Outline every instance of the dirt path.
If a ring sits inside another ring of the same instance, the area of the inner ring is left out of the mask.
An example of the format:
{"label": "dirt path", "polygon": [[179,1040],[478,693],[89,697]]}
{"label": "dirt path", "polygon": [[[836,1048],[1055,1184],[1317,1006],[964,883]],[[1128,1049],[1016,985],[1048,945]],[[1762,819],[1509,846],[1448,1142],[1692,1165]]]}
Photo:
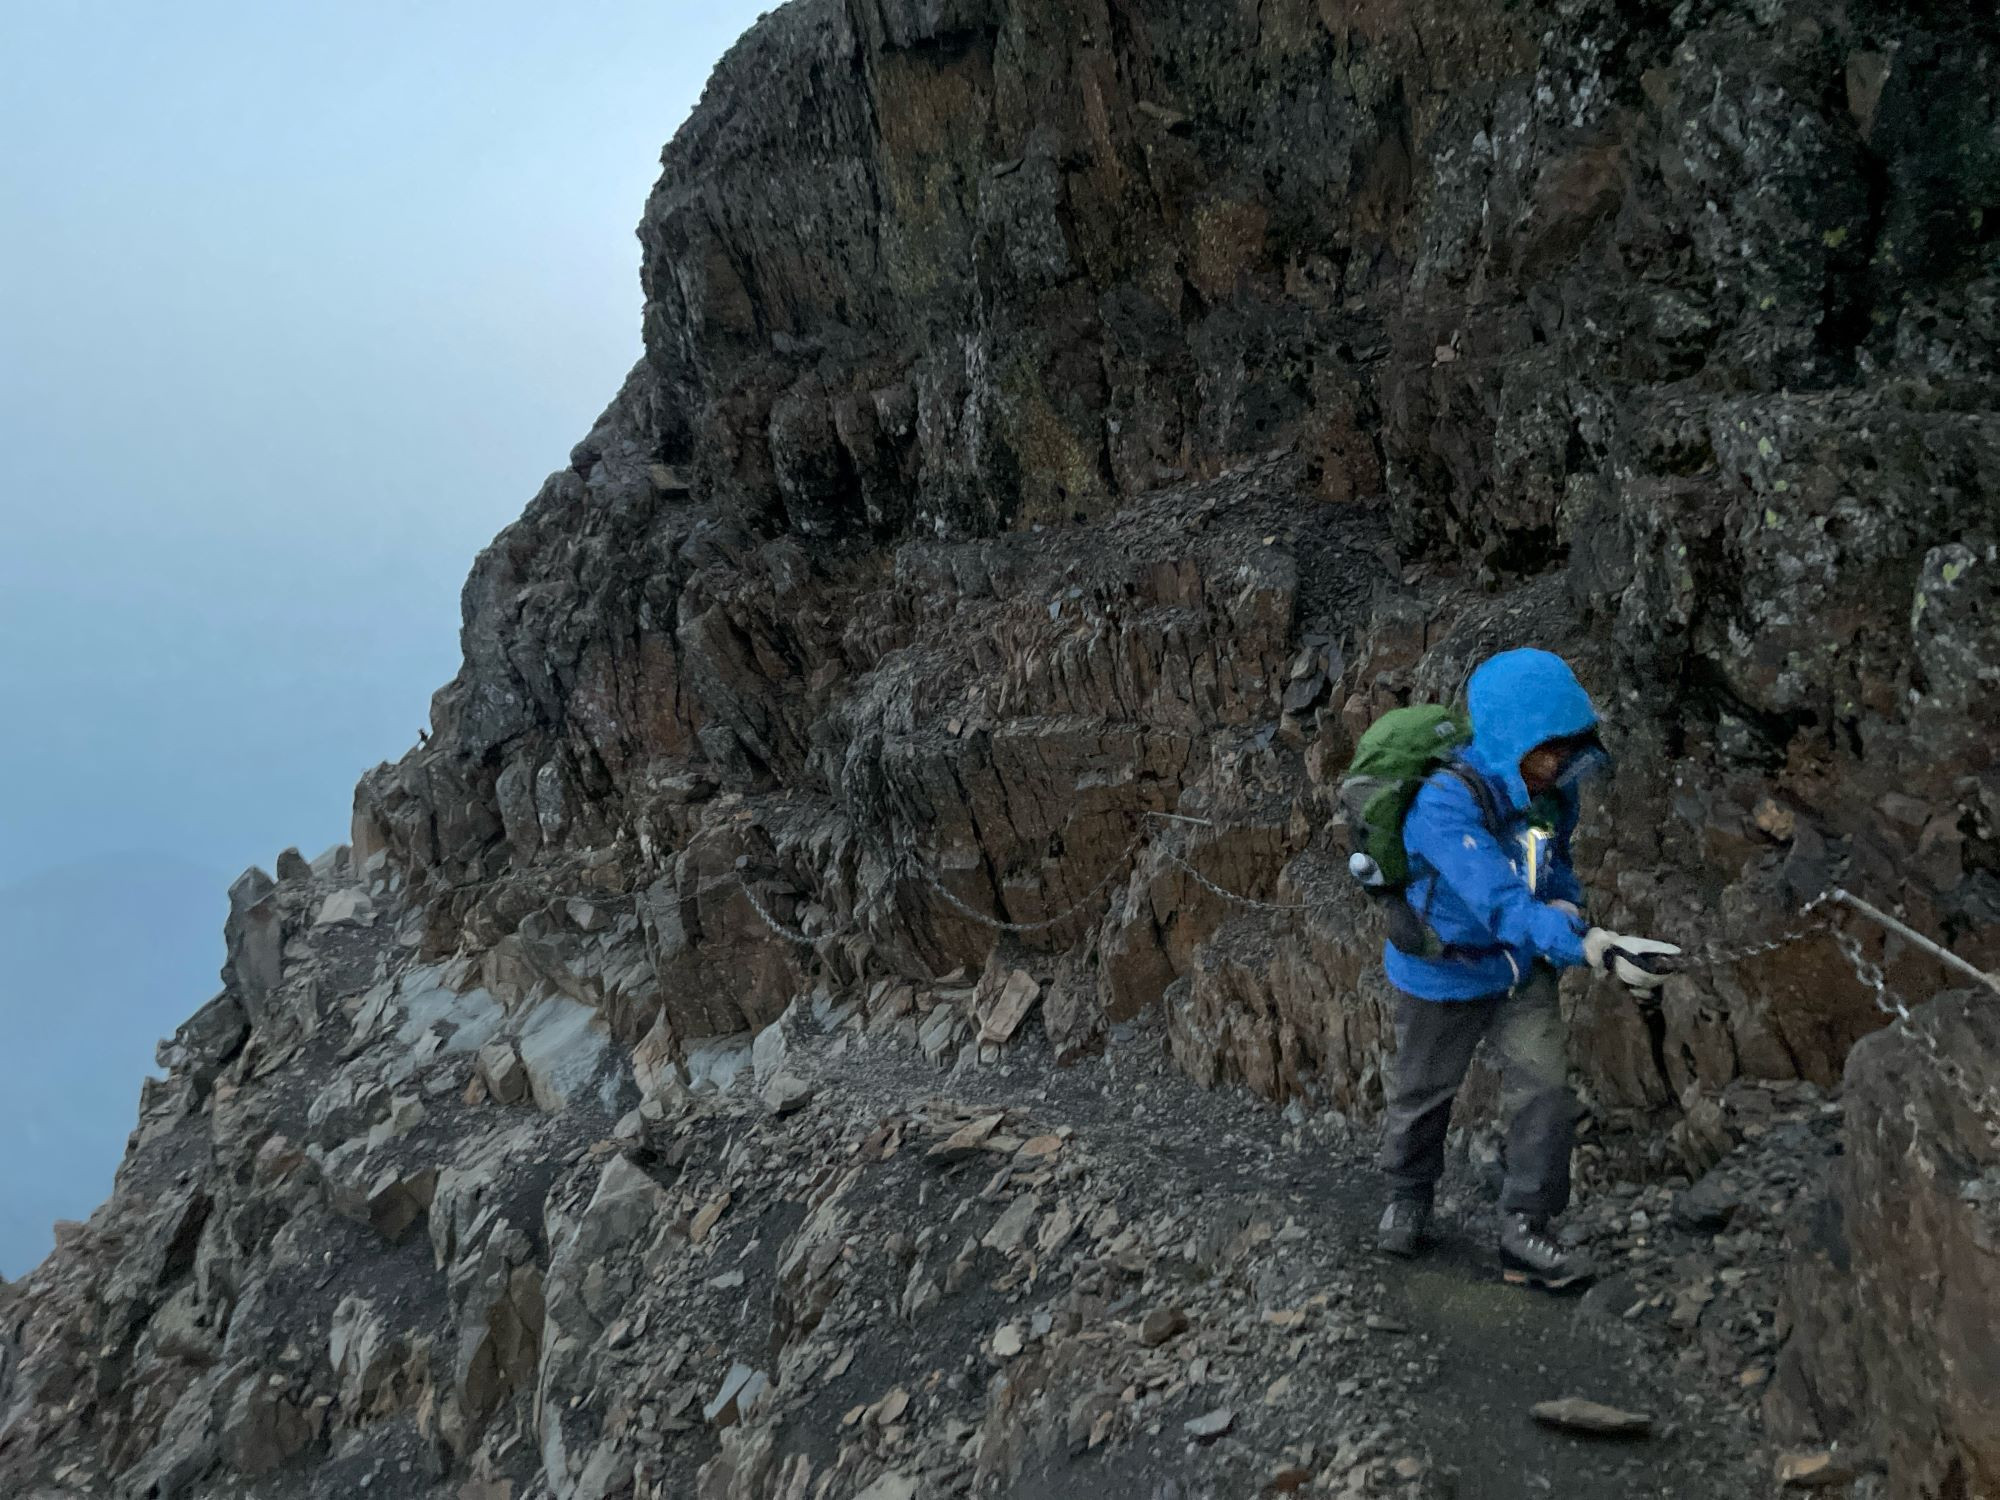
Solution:
{"label": "dirt path", "polygon": [[[1168,1303],[1184,1308],[1191,1330],[1161,1352],[1126,1334],[1105,1338],[1048,1380],[1073,1405],[1093,1390],[1153,1390],[1117,1444],[1030,1456],[999,1494],[1145,1500],[1257,1494],[1274,1481],[1302,1483],[1307,1493],[1514,1497],[1734,1496],[1767,1492],[1746,1392],[1709,1373],[1690,1391],[1685,1345],[1662,1320],[1620,1316],[1640,1294],[1623,1278],[1588,1296],[1554,1297],[1504,1285],[1492,1264],[1492,1207],[1460,1180],[1444,1198],[1440,1243],[1414,1263],[1381,1257],[1370,1244],[1379,1195],[1366,1135],[1301,1125],[1235,1091],[1203,1092],[1161,1064],[1159,1039],[1141,1027],[1092,1062],[1057,1071],[1026,1042],[1001,1066],[939,1075],[907,1048],[870,1039],[819,1061],[820,1074],[865,1115],[907,1109],[913,1100],[945,1096],[967,1111],[1025,1109],[1042,1128],[1066,1128],[1078,1177],[1111,1197],[1139,1244],[1122,1257],[1133,1276],[1105,1287],[1104,1321],[1133,1323]],[[1582,1437],[1538,1427],[1528,1416],[1532,1403],[1573,1394],[1652,1415],[1656,1435],[1636,1442]],[[985,1301],[926,1328],[926,1338],[978,1345],[996,1311]],[[1182,1424],[1218,1407],[1231,1410],[1230,1432],[1210,1445],[1189,1441]],[[1200,1352],[1163,1360],[1183,1344]]]}

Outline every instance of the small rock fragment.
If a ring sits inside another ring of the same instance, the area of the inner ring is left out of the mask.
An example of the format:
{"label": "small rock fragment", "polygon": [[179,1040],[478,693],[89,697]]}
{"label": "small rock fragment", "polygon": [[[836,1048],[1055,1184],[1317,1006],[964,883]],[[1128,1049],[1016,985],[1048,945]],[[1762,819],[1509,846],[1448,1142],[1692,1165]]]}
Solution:
{"label": "small rock fragment", "polygon": [[739,1361],[731,1366],[715,1395],[703,1408],[704,1419],[712,1425],[725,1428],[734,1425],[760,1392],[767,1380],[762,1374]]}
{"label": "small rock fragment", "polygon": [[1189,1438],[1199,1442],[1210,1442],[1229,1432],[1234,1425],[1234,1411],[1222,1406],[1183,1423],[1183,1430]]}
{"label": "small rock fragment", "polygon": [[1783,842],[1791,841],[1796,831],[1796,814],[1767,795],[1757,803],[1752,814],[1753,820],[1759,828],[1774,839]]}
{"label": "small rock fragment", "polygon": [[706,1239],[731,1203],[732,1195],[725,1191],[713,1199],[696,1214],[690,1226],[689,1237],[691,1243],[700,1244]]}
{"label": "small rock fragment", "polygon": [[811,1086],[792,1074],[782,1073],[770,1080],[763,1093],[763,1101],[767,1111],[776,1116],[789,1116],[804,1108],[814,1096]]}
{"label": "small rock fragment", "polygon": [[1017,969],[1012,972],[985,1008],[981,1023],[981,1038],[988,1042],[1000,1045],[1010,1041],[1040,993],[1040,985],[1027,971]]}
{"label": "small rock fragment", "polygon": [[1725,1179],[1710,1171],[1679,1197],[1674,1206],[1674,1217],[1689,1228],[1715,1232],[1727,1226],[1740,1208],[1742,1200],[1741,1193]]}
{"label": "small rock fragment", "polygon": [[509,1041],[494,1041],[480,1048],[476,1057],[476,1075],[484,1084],[488,1096],[501,1105],[512,1105],[526,1102],[530,1093],[529,1081],[517,1051]]}
{"label": "small rock fragment", "polygon": [[1039,1211],[1040,1200],[1030,1192],[1013,1201],[983,1238],[981,1244],[1009,1256],[1022,1245]]}
{"label": "small rock fragment", "polygon": [[322,927],[338,925],[368,926],[374,923],[376,915],[373,903],[367,894],[359,888],[346,888],[330,893],[321,906],[315,919],[315,926]]}
{"label": "small rock fragment", "polygon": [[1004,1116],[993,1114],[973,1121],[961,1127],[944,1140],[931,1147],[927,1155],[933,1158],[949,1159],[971,1154],[980,1150],[986,1140],[998,1128]]}
{"label": "small rock fragment", "polygon": [[1643,1436],[1651,1433],[1652,1423],[1650,1416],[1623,1410],[1579,1397],[1567,1397],[1536,1404],[1530,1411],[1534,1419],[1546,1425],[1596,1435],[1625,1436]]}
{"label": "small rock fragment", "polygon": [[1187,1330],[1189,1321],[1184,1310],[1177,1305],[1164,1305],[1152,1309],[1141,1322],[1140,1340],[1147,1348],[1160,1347]]}
{"label": "small rock fragment", "polygon": [[1857,1469],[1839,1458],[1832,1449],[1791,1451],[1781,1455],[1776,1466],[1776,1479],[1781,1486],[1802,1489],[1827,1487],[1845,1483],[1855,1477]]}
{"label": "small rock fragment", "polygon": [[1059,1203],[1047,1218],[1042,1221],[1036,1236],[1036,1249],[1044,1258],[1053,1254],[1065,1245],[1076,1228],[1076,1217],[1068,1202],[1064,1201]]}

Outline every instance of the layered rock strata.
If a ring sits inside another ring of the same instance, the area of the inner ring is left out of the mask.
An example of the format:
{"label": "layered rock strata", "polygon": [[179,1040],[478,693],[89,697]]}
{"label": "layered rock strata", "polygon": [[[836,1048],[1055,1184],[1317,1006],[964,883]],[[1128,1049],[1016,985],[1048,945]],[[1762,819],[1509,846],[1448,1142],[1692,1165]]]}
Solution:
{"label": "layered rock strata", "polygon": [[[1564,651],[1604,708],[1622,769],[1579,844],[1596,919],[1736,955],[1672,982],[1657,1012],[1585,985],[1568,995],[1591,1181],[1718,1171],[1770,1133],[1759,1103],[1848,1084],[1852,1149],[1800,1291],[1773,1409],[1804,1438],[1854,1443],[1907,1494],[1954,1496],[1987,1479],[1978,1353],[1881,1320],[1898,1268],[1933,1279],[1955,1326],[1981,1304],[1983,1137],[1919,1076],[1877,993],[1827,928],[1792,931],[1804,902],[1845,883],[1987,969],[2000,965],[2000,413],[2000,29],[1968,7],[1859,3],[1058,5],[1041,0],[796,0],[751,28],[670,147],[642,222],[645,354],[593,429],[471,571],[459,676],[436,697],[430,739],[357,790],[352,849],[232,889],[225,991],[167,1045],[113,1202],[0,1306],[0,1474],[57,1494],[345,1493],[361,1476],[414,1493],[796,1497],[1044,1483],[1049,1454],[1172,1423],[1188,1443],[1227,1442],[1243,1411],[1128,1408],[1195,1375],[1057,1359],[1017,1386],[996,1332],[967,1370],[995,1407],[906,1472],[900,1416],[936,1394],[887,1384],[854,1415],[809,1406],[841,1352],[812,1338],[840,1290],[856,1185],[841,1158],[804,1173],[721,1266],[655,1305],[656,1272],[703,1262],[751,1167],[829,1102],[783,1064],[798,1027],[870,1029],[932,1064],[1074,1063],[1141,1039],[1199,1085],[1237,1084],[1333,1128],[1376,1107],[1388,1037],[1374,923],[1346,879],[1332,793],[1355,736],[1384,707],[1453,693],[1483,654],[1525,642]],[[1141,1243],[1091,1219],[1089,1265],[1062,1259],[1059,1169],[1011,1155],[977,1239],[925,1223],[892,1246],[904,1318],[977,1282],[1006,1297],[1058,1261],[1084,1303],[1029,1312],[1008,1347],[1102,1329]],[[1266,1457],[1333,1491],[1420,1484],[1450,1457],[1376,1449]],[[1862,956],[1914,1003],[1947,986],[1933,959],[1867,933]],[[1937,1002],[1965,1088],[2000,1078],[1973,1009]],[[1900,1182],[1892,1094],[1925,1116],[1935,1173]],[[787,1126],[750,1132],[712,1113],[732,1082]],[[854,1149],[883,1162],[923,1110],[906,1103]],[[1709,1300],[1659,1286],[1639,1301],[1703,1328]],[[1768,1323],[1748,1309],[1715,1348],[1767,1356]],[[1654,1208],[1637,1207],[1609,1245],[1645,1256]],[[793,1450],[756,1419],[782,1409],[813,1441]],[[745,1304],[772,1309],[768,1329],[712,1333]],[[1881,1371],[1895,1394],[1873,1413],[1853,1372]]]}

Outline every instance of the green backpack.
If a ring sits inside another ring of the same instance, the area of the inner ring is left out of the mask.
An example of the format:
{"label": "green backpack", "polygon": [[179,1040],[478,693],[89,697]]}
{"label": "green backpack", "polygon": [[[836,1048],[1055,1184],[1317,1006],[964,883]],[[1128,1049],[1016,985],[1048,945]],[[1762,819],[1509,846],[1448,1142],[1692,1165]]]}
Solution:
{"label": "green backpack", "polygon": [[1424,703],[1390,710],[1379,717],[1361,737],[1339,790],[1351,838],[1350,872],[1372,891],[1384,894],[1400,892],[1409,880],[1409,863],[1402,832],[1405,816],[1428,777],[1448,767],[1471,739],[1470,720],[1463,710]]}

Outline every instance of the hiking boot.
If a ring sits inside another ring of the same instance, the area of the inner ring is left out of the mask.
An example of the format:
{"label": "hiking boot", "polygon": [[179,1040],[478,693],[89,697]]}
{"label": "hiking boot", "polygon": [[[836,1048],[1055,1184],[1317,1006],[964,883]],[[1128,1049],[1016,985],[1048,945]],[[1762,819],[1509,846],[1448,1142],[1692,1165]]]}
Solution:
{"label": "hiking boot", "polygon": [[1429,1204],[1416,1199],[1396,1198],[1389,1202],[1378,1225],[1377,1247],[1384,1252],[1401,1257],[1413,1257],[1426,1235],[1430,1224],[1431,1209]]}
{"label": "hiking boot", "polygon": [[1510,1284],[1527,1285],[1553,1290],[1569,1287],[1588,1278],[1588,1271],[1570,1258],[1547,1231],[1545,1222],[1524,1214],[1515,1214],[1504,1218],[1499,1238],[1499,1250],[1504,1280]]}

